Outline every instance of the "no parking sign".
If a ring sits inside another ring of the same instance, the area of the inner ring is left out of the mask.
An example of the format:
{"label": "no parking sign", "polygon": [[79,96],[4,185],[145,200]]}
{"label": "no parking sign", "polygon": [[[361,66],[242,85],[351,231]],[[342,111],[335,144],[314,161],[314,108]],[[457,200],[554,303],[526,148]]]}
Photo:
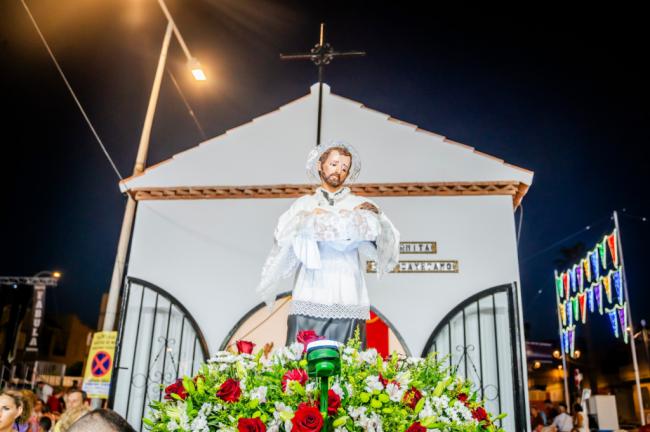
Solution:
{"label": "no parking sign", "polygon": [[98,332],[94,334],[91,347],[87,359],[83,383],[83,390],[87,392],[89,398],[96,398],[107,399],[109,394],[117,332],[113,331],[111,332]]}

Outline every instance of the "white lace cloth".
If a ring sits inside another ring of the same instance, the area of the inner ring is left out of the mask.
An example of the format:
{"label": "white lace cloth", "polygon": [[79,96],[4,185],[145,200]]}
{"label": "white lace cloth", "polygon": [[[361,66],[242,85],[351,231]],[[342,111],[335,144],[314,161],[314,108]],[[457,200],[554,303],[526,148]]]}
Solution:
{"label": "white lace cloth", "polygon": [[[396,266],[399,250],[399,233],[383,213],[379,215],[366,210],[353,210],[357,205],[370,200],[352,195],[347,187],[334,194],[326,194],[319,188],[314,195],[307,195],[297,200],[280,218],[275,234],[275,243],[263,268],[261,282],[256,290],[268,305],[272,306],[276,296],[278,282],[297,273],[294,287],[291,313],[322,318],[368,319],[369,315],[369,300],[359,251],[377,262],[379,276]],[[320,214],[313,213],[316,208],[323,210]]]}

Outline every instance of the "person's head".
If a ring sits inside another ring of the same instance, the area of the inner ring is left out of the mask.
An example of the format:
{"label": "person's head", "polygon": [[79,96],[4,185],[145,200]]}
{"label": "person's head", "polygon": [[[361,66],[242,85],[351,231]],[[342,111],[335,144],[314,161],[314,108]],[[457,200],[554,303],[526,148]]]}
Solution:
{"label": "person's head", "polygon": [[30,415],[29,402],[26,402],[24,396],[20,391],[4,390],[0,390],[0,431],[7,431],[12,430],[14,424],[19,423],[19,424],[26,423],[28,420]]}
{"label": "person's head", "polygon": [[70,426],[67,432],[85,432],[89,431],[98,432],[136,432],[119,414],[107,409],[96,409],[83,416]]}
{"label": "person's head", "polygon": [[567,410],[567,405],[563,402],[562,402],[558,404],[559,411],[562,413],[566,412]]}
{"label": "person's head", "polygon": [[66,409],[72,409],[77,408],[83,405],[86,400],[86,393],[79,389],[73,387],[68,390],[65,397]]}
{"label": "person's head", "polygon": [[40,399],[36,399],[33,409],[34,413],[38,414],[42,413],[45,405],[44,401]]}
{"label": "person's head", "polygon": [[583,410],[583,408],[581,404],[577,403],[573,406],[574,412],[582,412]]}
{"label": "person's head", "polygon": [[44,416],[39,419],[39,432],[49,432],[52,426],[52,420],[48,417]]}
{"label": "person's head", "polygon": [[531,406],[531,417],[535,417],[539,414],[539,410],[537,408],[533,406],[532,408]]}
{"label": "person's head", "polygon": [[334,191],[338,189],[342,186],[349,174],[352,162],[352,156],[350,152],[343,147],[332,147],[323,152],[319,159],[319,173],[322,186],[330,191]]}
{"label": "person's head", "polygon": [[545,406],[550,407],[554,406],[553,405],[550,399],[545,399],[544,402]]}

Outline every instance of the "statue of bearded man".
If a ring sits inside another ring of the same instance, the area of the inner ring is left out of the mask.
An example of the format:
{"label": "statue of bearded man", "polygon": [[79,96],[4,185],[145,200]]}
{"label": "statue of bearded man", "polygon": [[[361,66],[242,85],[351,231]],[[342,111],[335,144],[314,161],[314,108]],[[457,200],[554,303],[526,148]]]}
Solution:
{"label": "statue of bearded man", "polygon": [[356,179],[361,166],[358,154],[352,146],[341,142],[334,142],[327,145],[320,145],[311,152],[306,167],[311,178],[321,182],[315,193],[298,198],[280,218],[274,236],[274,246],[264,266],[257,292],[271,308],[278,293],[277,281],[295,275],[291,307],[288,320],[287,344],[294,342],[297,334],[303,330],[311,330],[328,339],[345,343],[359,329],[362,342],[365,346],[365,321],[369,319],[370,303],[360,254],[376,262],[377,273],[379,277],[393,269],[397,263],[399,251],[399,233],[384,213],[369,199],[355,195],[344,185],[346,181]]}

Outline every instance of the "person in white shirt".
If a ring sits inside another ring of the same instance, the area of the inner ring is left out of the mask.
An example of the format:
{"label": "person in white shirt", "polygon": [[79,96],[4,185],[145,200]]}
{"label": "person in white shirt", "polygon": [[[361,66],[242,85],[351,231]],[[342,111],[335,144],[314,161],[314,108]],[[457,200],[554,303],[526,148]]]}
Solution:
{"label": "person in white shirt", "polygon": [[567,412],[567,406],[563,403],[559,403],[559,409],[560,413],[555,417],[553,421],[552,426],[556,427],[559,432],[571,432],[573,428],[573,419]]}
{"label": "person in white shirt", "polygon": [[270,307],[279,292],[277,287],[279,280],[296,275],[288,321],[287,344],[292,343],[301,330],[312,330],[321,336],[344,343],[359,329],[362,342],[365,346],[365,322],[369,317],[370,305],[360,253],[375,261],[375,267],[379,276],[394,269],[399,256],[399,233],[383,212],[369,199],[355,195],[344,184],[347,179],[354,180],[360,171],[360,159],[355,149],[342,141],[318,146],[310,153],[306,168],[311,178],[321,183],[314,193],[300,198],[280,217],[274,236],[274,246],[264,266],[257,292]]}
{"label": "person in white shirt", "polygon": [[579,432],[589,432],[589,423],[588,418],[584,410],[582,405],[577,402],[574,406],[574,419],[573,417],[574,430],[577,430]]}

